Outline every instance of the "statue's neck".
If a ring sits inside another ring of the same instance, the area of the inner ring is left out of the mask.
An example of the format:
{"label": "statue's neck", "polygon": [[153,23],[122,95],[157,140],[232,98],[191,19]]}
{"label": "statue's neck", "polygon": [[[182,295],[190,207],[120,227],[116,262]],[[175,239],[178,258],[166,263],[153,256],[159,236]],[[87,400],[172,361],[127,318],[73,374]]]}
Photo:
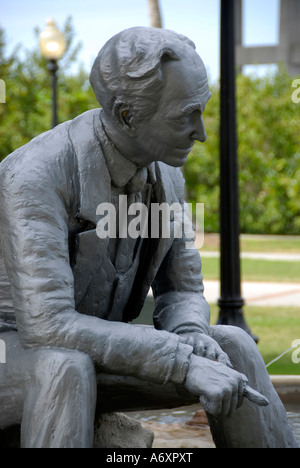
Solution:
{"label": "statue's neck", "polygon": [[146,159],[136,139],[125,132],[116,122],[112,122],[110,118],[107,117],[103,110],[101,113],[101,121],[105,132],[107,136],[119,152],[123,156],[131,162],[140,167],[146,167],[154,161]]}

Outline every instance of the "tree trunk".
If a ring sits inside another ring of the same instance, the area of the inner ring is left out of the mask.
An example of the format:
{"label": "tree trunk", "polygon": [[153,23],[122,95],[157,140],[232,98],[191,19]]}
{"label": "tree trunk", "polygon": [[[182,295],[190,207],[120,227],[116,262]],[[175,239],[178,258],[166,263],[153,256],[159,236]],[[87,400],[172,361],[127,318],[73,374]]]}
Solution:
{"label": "tree trunk", "polygon": [[151,26],[157,28],[162,28],[162,19],[160,9],[159,0],[148,0],[149,9],[150,13]]}

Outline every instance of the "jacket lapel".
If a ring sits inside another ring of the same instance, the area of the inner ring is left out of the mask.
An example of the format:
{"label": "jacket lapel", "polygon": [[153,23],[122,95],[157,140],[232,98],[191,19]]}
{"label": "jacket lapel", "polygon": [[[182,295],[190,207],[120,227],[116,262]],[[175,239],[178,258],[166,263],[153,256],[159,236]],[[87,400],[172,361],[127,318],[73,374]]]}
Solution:
{"label": "jacket lapel", "polygon": [[[75,150],[78,166],[78,170],[80,190],[80,200],[78,212],[78,218],[90,224],[89,228],[90,229],[77,235],[76,240],[76,260],[73,269],[74,280],[75,300],[77,309],[82,313],[93,314],[93,298],[86,297],[89,293],[90,285],[97,281],[99,274],[99,269],[108,259],[108,239],[100,239],[96,233],[96,227],[98,220],[96,213],[98,205],[105,202],[110,202],[111,198],[111,179],[104,158],[100,144],[94,132],[94,126],[99,118],[99,109],[96,110],[89,111],[79,116],[71,122],[69,130],[69,136]],[[103,274],[99,286],[105,295],[109,288],[109,280],[103,282],[104,275]]]}

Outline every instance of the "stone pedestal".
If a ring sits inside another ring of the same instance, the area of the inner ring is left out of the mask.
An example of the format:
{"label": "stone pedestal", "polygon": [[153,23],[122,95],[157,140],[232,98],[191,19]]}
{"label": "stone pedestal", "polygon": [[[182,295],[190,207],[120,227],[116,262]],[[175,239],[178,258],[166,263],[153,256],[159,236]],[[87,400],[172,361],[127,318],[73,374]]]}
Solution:
{"label": "stone pedestal", "polygon": [[124,414],[120,413],[107,413],[102,415],[95,424],[94,448],[151,448],[154,440],[154,435],[152,431],[142,427],[141,423],[136,420],[131,418]]}

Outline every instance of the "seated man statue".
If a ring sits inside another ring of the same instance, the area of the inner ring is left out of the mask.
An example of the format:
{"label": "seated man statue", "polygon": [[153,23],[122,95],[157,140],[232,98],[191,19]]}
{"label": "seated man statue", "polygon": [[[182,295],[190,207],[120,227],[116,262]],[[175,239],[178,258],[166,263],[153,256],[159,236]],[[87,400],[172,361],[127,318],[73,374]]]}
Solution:
{"label": "seated man statue", "polygon": [[[216,447],[293,447],[297,446],[284,409],[266,371],[263,360],[252,338],[239,328],[223,326],[210,326],[209,307],[204,297],[200,255],[196,249],[186,248],[186,240],[190,239],[185,219],[184,236],[174,236],[175,217],[170,219],[170,236],[161,235],[162,226],[154,226],[150,208],[155,204],[184,205],[184,182],[181,169],[195,140],[206,141],[203,113],[210,96],[205,68],[190,39],[170,31],[139,27],[123,31],[107,42],[96,59],[90,75],[91,84],[102,108],[91,110],[39,136],[7,157],[0,165],[0,338],[6,345],[6,364],[0,364],[0,429],[21,423],[21,448],[76,448],[93,447],[94,418],[102,412],[170,407],[201,402],[208,415]],[[135,202],[148,208],[149,224],[158,235],[131,236],[123,234],[133,217],[124,215]],[[151,286],[155,297],[154,328],[129,323],[139,315]],[[117,219],[107,221],[107,236],[103,235],[103,218],[112,205]]]}

